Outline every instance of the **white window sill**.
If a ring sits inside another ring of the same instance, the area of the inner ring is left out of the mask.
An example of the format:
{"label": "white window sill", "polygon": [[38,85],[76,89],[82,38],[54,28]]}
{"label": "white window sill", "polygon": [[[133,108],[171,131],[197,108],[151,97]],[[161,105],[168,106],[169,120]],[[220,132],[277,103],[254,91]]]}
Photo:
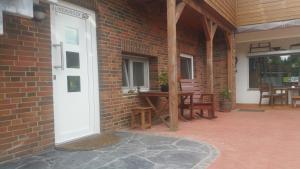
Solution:
{"label": "white window sill", "polygon": [[259,91],[259,88],[248,88],[248,91]]}
{"label": "white window sill", "polygon": [[[138,95],[137,89],[122,89],[123,97],[127,97],[136,96]],[[149,88],[141,88],[140,91],[143,92],[149,91]]]}

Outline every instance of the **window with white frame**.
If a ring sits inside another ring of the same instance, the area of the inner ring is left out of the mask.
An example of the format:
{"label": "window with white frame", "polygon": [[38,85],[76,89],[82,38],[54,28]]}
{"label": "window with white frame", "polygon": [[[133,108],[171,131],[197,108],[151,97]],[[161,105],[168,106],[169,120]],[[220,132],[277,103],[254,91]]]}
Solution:
{"label": "window with white frame", "polygon": [[122,63],[122,86],[124,91],[135,90],[138,88],[136,87],[140,87],[141,90],[148,90],[149,88],[149,60],[145,58],[139,57],[123,56]]}
{"label": "window with white frame", "polygon": [[181,79],[193,79],[194,77],[194,73],[193,60],[193,56],[185,54],[181,54],[180,57],[180,65],[181,75]]}

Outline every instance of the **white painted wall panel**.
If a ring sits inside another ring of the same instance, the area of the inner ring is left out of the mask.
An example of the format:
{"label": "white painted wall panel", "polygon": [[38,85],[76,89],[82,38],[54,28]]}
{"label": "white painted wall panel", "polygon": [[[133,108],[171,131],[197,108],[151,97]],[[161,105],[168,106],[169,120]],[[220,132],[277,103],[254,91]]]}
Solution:
{"label": "white painted wall panel", "polygon": [[249,59],[247,56],[247,54],[249,50],[249,44],[239,44],[237,47],[237,53],[238,61],[237,65],[236,84],[236,91],[237,103],[242,104],[257,104],[259,100],[259,91],[255,90],[249,90]]}

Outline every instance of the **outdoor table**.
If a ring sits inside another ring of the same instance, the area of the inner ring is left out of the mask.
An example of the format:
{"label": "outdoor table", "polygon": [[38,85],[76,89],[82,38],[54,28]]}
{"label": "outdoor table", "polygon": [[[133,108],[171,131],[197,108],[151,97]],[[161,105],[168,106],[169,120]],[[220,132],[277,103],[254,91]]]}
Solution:
{"label": "outdoor table", "polygon": [[294,88],[290,87],[274,87],[275,92],[276,91],[280,91],[282,94],[284,90],[285,94],[286,92],[287,98],[286,102],[290,104],[291,103],[291,99],[293,95],[293,93],[297,92],[297,95],[299,95],[300,90],[300,86],[295,86]]}
{"label": "outdoor table", "polygon": [[[153,110],[156,116],[168,127],[171,127],[166,119],[167,118],[169,118],[169,112],[167,115],[163,113],[168,109],[168,101],[162,104],[160,107],[154,104],[152,99],[150,98],[165,98],[167,101],[169,97],[169,92],[153,91],[148,91],[146,92],[139,92],[139,96],[145,99],[146,101]],[[183,107],[181,106],[185,100],[189,98],[190,99],[190,103],[193,104],[193,92],[184,92],[180,91],[179,90],[178,95],[180,98],[180,107]],[[183,109],[181,109],[181,112],[177,115],[179,115],[179,119],[186,121],[186,120],[183,116]],[[193,106],[190,106],[190,113],[193,113]]]}

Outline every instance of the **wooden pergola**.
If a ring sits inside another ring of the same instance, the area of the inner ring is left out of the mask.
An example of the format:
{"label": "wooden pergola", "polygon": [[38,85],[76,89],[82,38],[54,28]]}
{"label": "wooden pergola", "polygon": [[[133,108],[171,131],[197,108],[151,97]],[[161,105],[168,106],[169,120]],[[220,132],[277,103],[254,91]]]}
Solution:
{"label": "wooden pergola", "polygon": [[232,91],[233,85],[232,83],[233,79],[233,43],[234,41],[233,36],[234,26],[231,26],[223,22],[218,15],[214,15],[199,3],[199,1],[193,0],[167,0],[167,16],[168,56],[168,66],[169,88],[169,99],[170,125],[170,129],[173,131],[177,130],[178,126],[178,94],[177,59],[177,35],[176,26],[179,19],[185,7],[188,6],[192,8],[200,14],[201,14],[201,18],[199,18],[199,22],[202,24],[205,36],[206,42],[206,53],[207,57],[206,62],[208,81],[208,87],[210,92],[213,93],[214,92],[213,83],[214,85],[213,66],[213,42],[214,36],[218,27],[224,30],[225,34],[225,38],[227,43],[227,52],[228,86],[229,91]]}
{"label": "wooden pergola", "polygon": [[[201,17],[194,22],[200,22],[205,35],[206,43],[206,63],[208,79],[208,90],[213,94],[214,90],[213,59],[213,41],[216,31],[218,27],[222,29],[225,33],[225,37],[227,45],[227,55],[228,83],[227,85],[230,92],[232,92],[233,86],[233,58],[234,38],[233,33],[236,28],[223,17],[215,11],[209,9],[209,5],[203,6],[203,0],[167,0],[167,14],[168,58],[168,69],[169,91],[169,99],[170,125],[170,129],[173,131],[177,130],[178,126],[178,91],[177,54],[177,35],[176,26],[185,8],[188,6],[198,13]],[[101,10],[97,0],[87,0],[87,3],[93,3],[97,10]],[[158,0],[133,0],[134,2],[139,3],[145,4],[153,2]],[[159,0],[162,1],[166,0]]]}

